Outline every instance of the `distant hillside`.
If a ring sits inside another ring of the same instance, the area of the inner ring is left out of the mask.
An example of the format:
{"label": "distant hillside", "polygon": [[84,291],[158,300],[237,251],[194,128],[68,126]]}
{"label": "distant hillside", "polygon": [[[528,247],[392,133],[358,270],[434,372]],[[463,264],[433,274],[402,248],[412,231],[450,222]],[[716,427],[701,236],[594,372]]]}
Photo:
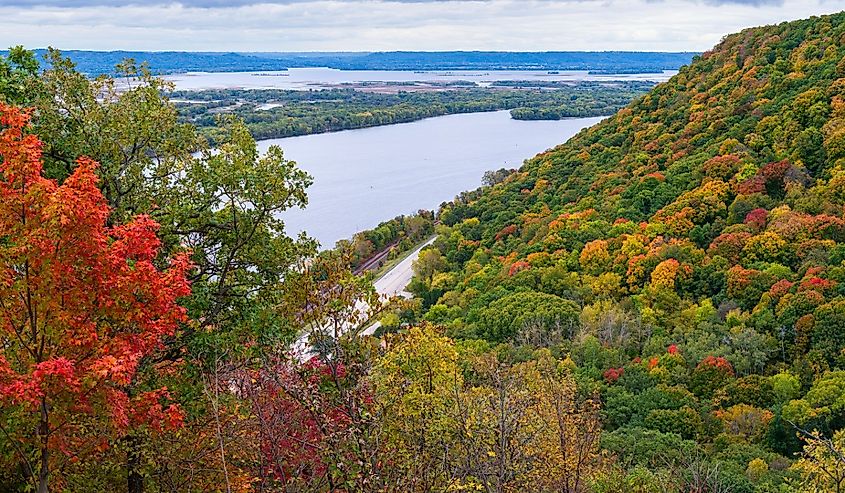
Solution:
{"label": "distant hillside", "polygon": [[[390,52],[366,53],[321,52],[309,53],[238,53],[184,52],[86,51],[70,50],[62,52],[75,62],[79,71],[92,75],[112,73],[116,64],[127,58],[133,58],[138,62],[147,61],[155,73],[165,74],[192,71],[223,72],[284,70],[291,67],[325,67],[348,70],[528,70],[583,70],[604,73],[639,73],[678,69],[692,59],[694,53],[622,52]],[[40,58],[45,50],[36,50]]]}
{"label": "distant hillside", "polygon": [[[235,53],[165,52],[116,51],[91,51],[69,50],[61,53],[73,61],[78,71],[90,75],[113,74],[116,65],[129,57],[139,63],[147,62],[154,73],[161,74],[188,72],[225,72],[248,71],[278,71],[285,70],[289,67],[284,61],[275,59]],[[40,61],[46,50],[35,50]]]}
{"label": "distant hillside", "polygon": [[324,57],[314,58],[309,57],[299,58],[284,53],[263,55],[276,57],[295,67],[297,63],[320,64],[334,68],[352,70],[509,70],[582,70],[615,73],[630,73],[659,72],[665,70],[675,70],[690,62],[695,53],[628,52],[508,52],[452,51],[448,52],[385,52],[350,54],[328,58]]}

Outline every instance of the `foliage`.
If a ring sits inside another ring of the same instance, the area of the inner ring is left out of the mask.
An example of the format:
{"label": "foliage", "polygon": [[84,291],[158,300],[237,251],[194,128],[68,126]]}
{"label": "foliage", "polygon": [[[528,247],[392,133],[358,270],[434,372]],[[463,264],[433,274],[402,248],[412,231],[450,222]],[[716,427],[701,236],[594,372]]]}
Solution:
{"label": "foliage", "polygon": [[[664,83],[599,124],[531,160],[497,184],[463,194],[439,209],[440,237],[434,244],[447,263],[437,274],[449,280],[437,299],[427,300],[421,316],[444,323],[452,336],[529,346],[546,345],[572,357],[585,388],[600,388],[603,400],[604,446],[626,460],[609,484],[624,484],[634,465],[615,440],[634,429],[677,436],[695,443],[702,457],[675,467],[674,483],[736,491],[776,491],[793,473],[782,467],[748,467],[752,459],[783,460],[800,450],[791,425],[815,427],[830,435],[843,427],[837,380],[843,364],[843,258],[845,196],[841,194],[845,161],[840,134],[845,116],[845,14],[839,14],[751,29],[729,36]],[[537,331],[527,320],[572,309],[574,323],[562,332],[541,322]],[[758,454],[735,460],[715,453],[723,445]],[[654,474],[663,466],[646,464]]]}
{"label": "foliage", "polygon": [[556,120],[565,118],[603,116],[613,113],[653,86],[650,82],[619,82],[611,83],[580,82],[547,89],[529,87],[519,88],[480,88],[471,82],[456,86],[415,88],[413,83],[396,83],[396,90],[368,90],[366,86],[359,88],[308,90],[248,90],[226,89],[171,92],[170,97],[188,102],[175,103],[183,121],[196,125],[205,135],[215,141],[220,137],[215,123],[220,113],[234,115],[243,120],[253,135],[259,139],[278,138],[409,122],[435,116],[486,111],[511,110],[512,118],[522,120]]}
{"label": "foliage", "polygon": [[[172,258],[166,271],[153,265],[161,245],[155,234],[159,226],[147,216],[138,216],[129,223],[108,227],[109,206],[97,186],[96,162],[80,157],[75,170],[61,185],[42,176],[41,143],[35,136],[25,134],[30,114],[0,104],[0,160],[3,174],[0,184],[0,207],[3,211],[0,227],[3,311],[0,319],[3,329],[0,339],[0,399],[5,436],[2,451],[7,464],[18,464],[25,483],[40,491],[62,487],[61,477],[52,478],[53,473],[80,459],[90,460],[107,449],[109,441],[126,435],[130,429],[147,426],[157,430],[181,426],[183,415],[166,387],[131,393],[127,390],[135,379],[141,360],[157,349],[186,320],[185,311],[176,301],[190,293],[186,275],[191,265],[185,254]],[[3,482],[16,473],[14,466],[4,472]]]}

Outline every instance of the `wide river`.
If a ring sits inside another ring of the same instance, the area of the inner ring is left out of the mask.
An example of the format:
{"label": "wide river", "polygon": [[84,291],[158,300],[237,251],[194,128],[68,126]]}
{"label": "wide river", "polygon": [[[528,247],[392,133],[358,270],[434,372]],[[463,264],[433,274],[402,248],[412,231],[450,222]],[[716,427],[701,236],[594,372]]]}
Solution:
{"label": "wide river", "polygon": [[231,89],[284,89],[303,90],[335,87],[339,85],[369,82],[395,83],[412,82],[444,83],[460,81],[471,81],[481,86],[487,86],[496,81],[604,81],[631,80],[663,82],[678,73],[673,70],[647,74],[591,74],[586,71],[486,71],[374,71],[340,70],[325,68],[292,68],[286,71],[272,72],[240,72],[218,73],[196,72],[167,76],[166,78],[174,83],[178,90]]}
{"label": "wide river", "polygon": [[409,123],[338,132],[260,141],[259,148],[263,151],[271,145],[279,145],[286,155],[314,177],[314,184],[308,189],[309,203],[307,209],[287,211],[283,215],[288,235],[305,231],[325,248],[333,247],[335,242],[401,214],[408,214],[423,209],[433,209],[463,191],[478,188],[484,171],[502,168],[518,168],[525,159],[564,142],[583,128],[596,124],[602,118],[584,118],[553,121],[520,121],[511,119],[508,110],[437,117]]}

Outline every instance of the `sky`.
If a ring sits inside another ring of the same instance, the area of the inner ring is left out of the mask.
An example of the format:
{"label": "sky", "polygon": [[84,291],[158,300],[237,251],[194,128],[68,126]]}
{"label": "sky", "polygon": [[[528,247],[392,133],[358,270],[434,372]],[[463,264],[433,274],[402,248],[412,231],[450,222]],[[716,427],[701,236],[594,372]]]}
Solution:
{"label": "sky", "polygon": [[21,44],[31,49],[52,46],[62,49],[181,51],[348,51],[431,50],[576,51],[631,50],[636,51],[707,51],[724,36],[747,27],[769,24],[845,10],[845,0],[177,0],[0,0],[0,48]]}

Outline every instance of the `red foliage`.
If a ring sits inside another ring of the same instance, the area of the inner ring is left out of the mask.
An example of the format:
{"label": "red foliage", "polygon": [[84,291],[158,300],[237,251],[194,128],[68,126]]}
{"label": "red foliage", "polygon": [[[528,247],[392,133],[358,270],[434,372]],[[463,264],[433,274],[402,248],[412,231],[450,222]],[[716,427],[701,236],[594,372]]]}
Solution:
{"label": "red foliage", "polygon": [[765,191],[766,183],[765,178],[758,174],[738,184],[737,189],[738,194],[745,195],[750,195],[756,193],[761,193]]}
{"label": "red foliage", "polygon": [[757,175],[763,176],[767,183],[778,182],[782,183],[787,173],[792,167],[791,163],[787,160],[781,160],[783,161],[769,163],[760,168]]}
{"label": "red foliage", "polygon": [[777,282],[770,288],[769,293],[773,298],[779,298],[788,293],[794,284],[794,283],[784,279]]}
{"label": "red foliage", "polygon": [[302,364],[291,361],[278,361],[266,368],[245,373],[241,381],[240,394],[251,402],[260,429],[261,451],[264,457],[265,469],[264,473],[284,483],[294,480],[307,482],[311,479],[325,475],[329,466],[325,461],[325,453],[344,440],[353,420],[349,410],[361,406],[365,407],[372,403],[372,397],[365,391],[358,389],[353,400],[336,399],[337,386],[346,387],[349,374],[341,363],[326,364],[314,358]]}
{"label": "red foliage", "polygon": [[754,228],[759,231],[765,228],[768,216],[768,211],[762,208],[758,208],[753,210],[747,214],[745,218],[744,223]]}
{"label": "red foliage", "polygon": [[726,233],[721,235],[714,239],[708,249],[708,253],[712,256],[718,255],[726,258],[729,262],[734,263],[738,262],[743,249],[747,241],[751,238],[752,234],[745,232],[738,232],[736,233]]}
{"label": "red foliage", "polygon": [[81,416],[106,419],[118,433],[128,426],[147,424],[157,428],[181,424],[181,410],[162,403],[170,398],[165,388],[138,394],[130,400],[123,391],[133,380],[140,361],[160,346],[163,338],[173,334],[179,323],[186,321],[185,311],[175,300],[190,293],[186,275],[191,266],[185,254],[172,259],[170,267],[162,272],[152,263],[159,253],[158,226],[150,217],[140,216],[127,224],[108,228],[109,207],[97,185],[96,162],[80,157],[73,173],[60,185],[42,176],[41,143],[37,137],[25,133],[29,120],[28,112],[0,104],[0,238],[0,299],[4,299],[4,309],[0,313],[0,403],[13,405],[25,416],[36,417],[35,409],[47,409],[38,423],[29,423],[31,438],[37,429],[49,431],[49,446],[67,450]]}
{"label": "red foliage", "polygon": [[792,168],[792,164],[787,160],[782,161],[770,163],[761,167],[755,175],[747,180],[739,184],[737,188],[738,193],[746,195],[756,193],[765,192],[770,189],[783,189],[785,178],[788,171]]}
{"label": "red foliage", "polygon": [[671,355],[675,355],[679,354],[679,350],[677,346],[674,344],[670,344],[667,349],[667,353]]}
{"label": "red foliage", "polygon": [[623,366],[618,368],[610,368],[603,373],[603,376],[606,382],[611,384],[616,382],[624,374],[624,370]]}
{"label": "red foliage", "polygon": [[839,242],[845,242],[845,220],[835,216],[823,214],[813,217],[813,224],[811,230],[813,234],[812,236],[819,239],[831,240]]}
{"label": "red foliage", "polygon": [[512,276],[521,271],[530,268],[530,264],[525,261],[518,261],[513,263],[510,267],[508,271],[508,276]]}
{"label": "red foliage", "polygon": [[499,240],[507,236],[509,236],[515,233],[517,229],[517,225],[507,225],[495,235],[495,240]]}
{"label": "red foliage", "polygon": [[720,373],[731,376],[735,375],[731,364],[723,357],[706,356],[697,366],[697,370],[702,370],[707,369],[716,370]]}
{"label": "red foliage", "polygon": [[834,287],[836,283],[832,281],[818,277],[814,276],[813,277],[805,278],[801,283],[798,289],[800,291],[806,291],[811,290],[816,291],[822,293]]}

